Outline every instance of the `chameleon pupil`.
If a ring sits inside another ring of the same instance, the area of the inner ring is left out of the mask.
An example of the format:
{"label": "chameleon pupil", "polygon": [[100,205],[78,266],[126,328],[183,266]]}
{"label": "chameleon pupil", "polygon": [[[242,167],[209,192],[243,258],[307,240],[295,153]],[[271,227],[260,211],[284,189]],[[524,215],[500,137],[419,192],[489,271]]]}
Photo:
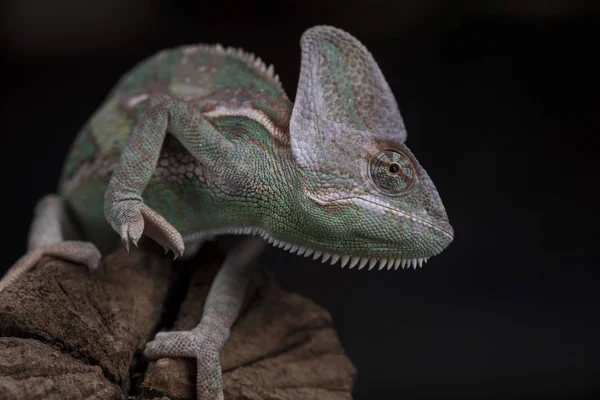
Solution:
{"label": "chameleon pupil", "polygon": [[397,174],[400,170],[400,166],[396,163],[391,163],[388,168],[388,171],[392,174]]}

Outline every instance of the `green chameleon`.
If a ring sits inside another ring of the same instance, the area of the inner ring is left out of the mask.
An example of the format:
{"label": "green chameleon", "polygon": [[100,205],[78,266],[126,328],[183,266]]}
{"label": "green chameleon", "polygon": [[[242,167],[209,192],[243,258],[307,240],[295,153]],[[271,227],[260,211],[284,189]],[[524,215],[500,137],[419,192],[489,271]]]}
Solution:
{"label": "green chameleon", "polygon": [[388,269],[420,266],[429,258],[442,252],[453,240],[453,231],[434,184],[405,144],[407,134],[393,94],[370,52],[350,34],[326,25],[308,29],[301,37],[301,70],[295,103],[290,102],[271,66],[243,50],[204,45],[185,46],[162,51],[145,60],[124,75],[78,135],[67,158],[60,181],[59,194],[48,195],[38,202],[29,237],[29,252],[17,262],[0,283],[0,291],[33,266],[42,255],[54,255],[96,268],[103,254],[116,250],[120,239],[128,249],[145,234],[181,259],[193,257],[205,239],[222,234],[247,234],[229,254],[212,285],[199,326],[190,331],[157,333],[144,352],[151,359],[162,357],[193,357],[197,359],[197,394],[200,399],[223,399],[219,354],[240,308],[249,275],[250,265],[268,243],[300,255],[351,268]]}

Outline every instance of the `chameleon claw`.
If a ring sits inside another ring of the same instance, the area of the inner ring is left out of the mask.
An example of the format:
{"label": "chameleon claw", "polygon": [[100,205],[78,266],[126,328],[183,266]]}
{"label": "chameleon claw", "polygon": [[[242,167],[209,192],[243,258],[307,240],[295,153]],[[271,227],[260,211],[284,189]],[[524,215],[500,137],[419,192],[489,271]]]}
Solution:
{"label": "chameleon claw", "polygon": [[167,255],[169,251],[172,251],[173,253],[173,260],[175,260],[181,256],[182,254],[183,253],[175,249],[170,249],[169,247],[165,246],[163,246],[164,251],[164,255]]}
{"label": "chameleon claw", "polygon": [[121,228],[120,236],[122,242],[125,247],[127,252],[129,252],[129,240],[128,229],[126,225]]}
{"label": "chameleon claw", "polygon": [[121,240],[123,244],[124,245],[127,252],[129,253],[129,242],[128,238],[124,237],[123,236]]}

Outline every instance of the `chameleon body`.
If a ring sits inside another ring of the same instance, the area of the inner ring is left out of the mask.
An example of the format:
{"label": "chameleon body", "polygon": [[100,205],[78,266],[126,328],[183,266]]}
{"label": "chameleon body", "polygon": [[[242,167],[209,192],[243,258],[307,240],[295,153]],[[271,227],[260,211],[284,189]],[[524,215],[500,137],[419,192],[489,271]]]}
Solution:
{"label": "chameleon body", "polygon": [[195,357],[198,362],[198,398],[222,399],[219,353],[242,303],[250,262],[267,242],[297,254],[344,266],[372,269],[416,267],[445,249],[453,239],[453,231],[434,184],[405,144],[406,130],[392,92],[371,54],[358,40],[338,28],[317,25],[301,36],[302,65],[295,103],[290,102],[272,68],[242,50],[205,45],[184,46],[160,52],[137,65],[120,80],[97,111],[79,133],[65,162],[58,193],[39,202],[30,235],[30,251],[3,280],[4,286],[32,265],[41,254],[58,254],[95,267],[101,255],[115,250],[120,243],[135,244],[145,234],[179,257],[192,257],[203,240],[217,234],[242,234],[251,236],[233,249],[214,281],[199,326],[192,331],[159,333],[145,350],[150,358],[169,356]]}
{"label": "chameleon body", "polygon": [[[145,143],[135,148],[132,163],[149,163],[151,176],[141,195],[145,204],[165,217],[187,242],[196,240],[208,232],[263,225],[269,214],[278,213],[281,219],[293,210],[293,201],[287,194],[285,174],[293,173],[280,168],[287,162],[281,159],[283,149],[290,144],[284,135],[292,110],[292,105],[272,71],[267,69],[261,61],[245,53],[216,46],[187,46],[161,52],[144,61],[127,73],[79,134],[67,158],[61,179],[60,192],[69,204],[86,237],[93,241],[104,251],[111,251],[119,243],[104,215],[104,197],[108,184],[135,127],[143,118],[153,99],[159,98],[158,103],[177,107],[178,101],[193,109],[197,119],[203,119],[209,133],[191,128],[184,141],[168,134],[163,142]],[[188,149],[195,135],[209,136],[206,143],[198,141],[202,155],[195,157]],[[134,166],[123,178],[129,181],[140,179]],[[167,116],[155,115],[163,123]]]}

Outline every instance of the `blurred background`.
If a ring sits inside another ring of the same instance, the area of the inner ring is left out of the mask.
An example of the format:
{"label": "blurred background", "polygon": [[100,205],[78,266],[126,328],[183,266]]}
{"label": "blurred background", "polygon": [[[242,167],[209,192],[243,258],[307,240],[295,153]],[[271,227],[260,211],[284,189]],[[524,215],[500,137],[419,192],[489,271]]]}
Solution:
{"label": "blurred background", "polygon": [[123,72],[142,59],[163,48],[201,41],[245,48],[274,66],[289,96],[294,98],[299,72],[299,36],[314,24],[330,24],[348,31],[361,40],[374,55],[397,98],[408,132],[408,144],[436,184],[455,230],[455,243],[418,271],[347,271],[272,249],[261,260],[271,265],[283,287],[307,296],[331,311],[342,343],[358,369],[354,398],[369,399],[470,396],[502,398],[588,396],[599,395],[600,351],[600,274],[594,253],[598,247],[598,156],[596,143],[599,130],[598,42],[600,2],[569,0],[376,0],[232,1],[100,0],[4,0],[0,9],[0,60],[4,69],[0,107],[2,138],[0,160],[4,269],[24,253],[33,206],[41,195],[54,191],[64,157],[76,133]]}

